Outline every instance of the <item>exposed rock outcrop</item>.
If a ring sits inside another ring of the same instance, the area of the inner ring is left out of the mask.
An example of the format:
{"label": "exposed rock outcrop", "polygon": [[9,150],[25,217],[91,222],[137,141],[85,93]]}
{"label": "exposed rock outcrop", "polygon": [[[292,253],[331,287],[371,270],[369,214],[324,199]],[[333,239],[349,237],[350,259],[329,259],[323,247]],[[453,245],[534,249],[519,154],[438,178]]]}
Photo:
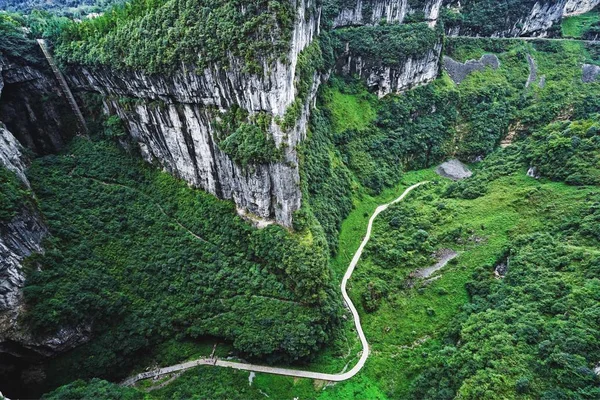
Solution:
{"label": "exposed rock outcrop", "polygon": [[[27,186],[29,187],[29,183],[24,172],[26,168],[25,161],[22,155],[22,148],[16,139],[8,129],[5,126],[0,120],[0,167],[4,167],[16,174],[19,179]],[[2,89],[0,85],[0,94]]]}
{"label": "exposed rock outcrop", "polygon": [[[558,23],[563,17],[580,14],[590,11],[595,7],[600,4],[600,0],[560,0],[554,1],[540,0],[533,3],[529,10],[516,18],[506,18],[504,25],[496,27],[491,37],[507,37],[530,36],[543,37],[547,36],[550,29]],[[449,36],[485,36],[467,26],[457,25],[452,24],[448,28],[447,32]],[[453,10],[461,13],[460,1],[453,0],[448,3],[453,6]]]}
{"label": "exposed rock outcrop", "polygon": [[582,68],[582,81],[585,83],[591,83],[597,81],[599,76],[600,76],[600,66],[589,64],[584,64]]}
{"label": "exposed rock outcrop", "polygon": [[333,27],[335,28],[347,26],[368,25],[376,25],[383,21],[387,23],[403,23],[407,16],[422,13],[424,20],[433,22],[437,20],[444,0],[426,0],[420,7],[412,8],[409,0],[356,0],[356,3],[341,9],[338,15],[334,18]]}
{"label": "exposed rock outcrop", "polygon": [[458,180],[465,179],[472,176],[472,173],[467,166],[458,160],[454,159],[443,163],[436,168],[436,173],[444,177],[449,178],[456,181]]}
{"label": "exposed rock outcrop", "polygon": [[450,77],[456,84],[460,84],[467,76],[475,71],[481,71],[488,67],[495,69],[499,68],[500,62],[497,56],[492,54],[485,54],[478,60],[468,60],[464,63],[458,62],[447,56],[443,56],[443,67]]}
{"label": "exposed rock outcrop", "polygon": [[32,45],[31,52],[31,60],[10,59],[0,56],[0,119],[12,133],[22,145],[40,154],[46,154],[60,150],[74,133],[73,118],[68,106],[56,84],[55,79],[42,57],[37,45]]}
{"label": "exposed rock outcrop", "polygon": [[442,44],[440,40],[430,50],[417,57],[409,57],[395,65],[391,66],[383,64],[381,60],[362,57],[360,54],[355,54],[351,48],[347,47],[346,52],[336,62],[336,71],[339,75],[357,76],[364,80],[369,88],[376,91],[380,97],[393,93],[400,93],[420,85],[433,81],[438,76]]}
{"label": "exposed rock outcrop", "polygon": [[[230,56],[228,69],[215,64],[198,73],[193,66],[183,66],[170,76],[152,76],[139,72],[125,72],[99,68],[72,67],[67,76],[71,87],[76,90],[97,92],[104,95],[106,110],[119,115],[133,138],[138,144],[145,159],[158,161],[169,172],[223,199],[232,199],[238,207],[264,219],[273,219],[286,226],[291,226],[293,213],[300,207],[301,197],[296,147],[305,137],[309,106],[318,86],[318,78],[305,103],[300,118],[292,129],[285,131],[275,122],[296,99],[297,65],[299,55],[319,33],[320,11],[314,0],[301,0],[299,4],[288,61],[262,62],[263,73],[258,75],[244,72],[244,61]],[[270,132],[276,144],[284,153],[284,161],[243,168],[218,148],[215,136],[214,123],[221,113],[237,105],[250,113],[265,112],[273,116]],[[118,100],[124,96],[132,100],[125,103]]]}
{"label": "exposed rock outcrop", "polygon": [[526,55],[530,71],[530,73],[528,79],[526,83],[526,88],[527,88],[531,85],[536,82],[537,78],[537,65],[535,59],[529,54]]}
{"label": "exposed rock outcrop", "polygon": [[564,8],[564,12],[563,16],[569,16],[576,15],[588,12],[600,4],[600,0],[567,0]]}

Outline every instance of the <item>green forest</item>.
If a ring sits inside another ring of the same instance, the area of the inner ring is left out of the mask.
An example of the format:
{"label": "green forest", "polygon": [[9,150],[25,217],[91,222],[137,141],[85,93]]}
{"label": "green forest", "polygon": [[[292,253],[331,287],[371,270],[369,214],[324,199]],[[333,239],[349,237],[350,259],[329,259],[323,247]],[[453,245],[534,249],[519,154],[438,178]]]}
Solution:
{"label": "green forest", "polygon": [[[260,375],[247,387],[247,372],[215,371],[207,366],[192,370],[163,388],[144,394],[111,386],[104,382],[75,383],[48,394],[48,398],[123,389],[123,396],[155,398],[186,398],[207,387],[219,398],[260,398],[264,392],[273,397],[292,394],[306,398],[397,398],[466,399],[521,398],[597,398],[598,379],[592,370],[598,356],[598,322],[595,318],[600,216],[598,212],[598,117],[595,105],[600,93],[598,84],[582,84],[578,64],[595,61],[595,47],[574,42],[559,43],[461,39],[447,39],[444,52],[460,61],[479,58],[483,53],[497,53],[501,68],[475,72],[458,86],[444,73],[437,81],[399,96],[375,97],[357,79],[333,77],[320,91],[307,140],[301,145],[303,184],[310,207],[325,232],[332,255],[333,282],[339,280],[375,206],[394,197],[408,185],[425,179],[432,182],[383,214],[375,223],[375,234],[353,278],[350,291],[375,355],[358,377],[323,390],[309,381]],[[341,323],[343,336],[335,335],[310,368],[335,372],[335,366],[353,362],[358,343],[349,324]],[[432,167],[455,154],[465,160],[485,159],[472,165],[474,176],[457,183],[434,175]],[[413,277],[412,272],[436,263],[432,253],[449,248],[460,254],[430,281]],[[529,75],[526,54],[533,55],[547,84],[524,88]],[[496,149],[500,141],[514,129],[514,142],[505,149]],[[542,178],[538,180],[525,175],[529,166],[536,166]],[[509,264],[505,276],[499,277],[494,272],[499,264]]]}
{"label": "green forest", "polygon": [[239,354],[274,361],[292,361],[310,358],[331,336],[339,321],[339,302],[333,287],[327,262],[327,248],[318,227],[291,235],[279,226],[257,231],[237,217],[232,203],[218,200],[142,163],[106,141],[81,139],[73,142],[64,154],[47,156],[36,160],[28,173],[39,205],[54,236],[46,243],[47,253],[32,260],[46,267],[29,275],[24,294],[28,305],[27,322],[36,332],[53,332],[61,327],[94,324],[94,340],[70,353],[53,361],[52,373],[60,383],[75,370],[80,377],[117,377],[135,367],[137,357],[171,338],[181,341],[218,337],[228,341]]}
{"label": "green forest", "polygon": [[295,10],[289,1],[265,0],[253,1],[248,4],[241,0],[207,0],[197,1],[175,0],[133,0],[121,6],[114,7],[100,17],[85,21],[66,25],[55,39],[57,43],[56,54],[61,62],[97,66],[107,66],[118,69],[134,69],[150,73],[171,72],[183,62],[191,64],[202,70],[215,62],[227,69],[232,57],[239,57],[243,62],[244,70],[251,73],[260,73],[264,65],[288,55],[295,16]]}
{"label": "green forest", "polygon": [[[269,132],[275,126],[287,133],[296,125],[316,84],[320,83],[309,118],[306,136],[297,146],[302,204],[289,228],[274,224],[259,230],[237,215],[234,202],[215,198],[143,160],[116,114],[90,119],[91,137],[77,137],[58,153],[32,158],[27,174],[32,189],[25,188],[12,172],[0,167],[0,224],[14,218],[23,206],[38,208],[50,230],[42,253],[27,258],[23,322],[35,335],[52,334],[65,328],[86,329],[91,339],[77,348],[44,361],[45,379],[37,390],[44,399],[362,399],[597,399],[600,395],[600,221],[600,83],[582,80],[582,64],[600,66],[600,44],[578,40],[594,34],[598,11],[565,19],[548,32],[567,41],[485,38],[514,23],[536,3],[528,0],[462,2],[462,9],[442,8],[440,24],[433,30],[414,13],[404,25],[386,24],[330,29],[333,16],[355,1],[324,1],[320,36],[302,50],[295,66],[295,99],[281,116],[234,107],[215,114],[213,135],[218,148],[247,173],[257,164],[276,164],[285,159]],[[0,41],[0,56],[39,64],[33,41],[19,29],[25,24],[51,40],[66,73],[75,66],[138,71],[155,75],[175,73],[182,63],[202,69],[212,65],[267,76],[275,60],[287,62],[297,11],[293,1],[134,0],[81,23],[37,13],[27,17],[0,13],[0,28],[8,40]],[[356,364],[361,349],[352,318],[344,304],[338,286],[364,236],[372,213],[418,182],[427,182],[375,219],[372,236],[349,283],[348,292],[359,313],[371,352],[365,367],[352,379],[337,383],[204,366],[123,387],[118,382],[137,373],[213,355],[225,359],[328,373],[346,371]],[[437,79],[405,92],[380,97],[359,77],[341,73],[337,60],[348,53],[386,68],[397,68],[441,44],[443,55],[462,63],[493,53],[500,65],[471,72],[457,85],[441,64]],[[463,161],[474,174],[457,182],[435,173],[438,164],[453,158]],[[447,37],[443,32],[457,25],[478,37]],[[454,255],[432,273],[424,273],[450,252]],[[412,0],[410,7],[423,7],[423,0]],[[362,16],[373,12],[368,1]]]}

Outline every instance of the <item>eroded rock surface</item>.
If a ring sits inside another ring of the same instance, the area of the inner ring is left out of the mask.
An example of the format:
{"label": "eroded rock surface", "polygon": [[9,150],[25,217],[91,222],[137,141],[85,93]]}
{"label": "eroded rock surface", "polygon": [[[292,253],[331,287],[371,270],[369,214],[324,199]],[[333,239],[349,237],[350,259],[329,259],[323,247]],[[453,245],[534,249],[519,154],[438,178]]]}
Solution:
{"label": "eroded rock surface", "polygon": [[387,23],[402,23],[406,21],[407,16],[417,13],[421,13],[426,21],[437,21],[444,0],[427,0],[418,6],[412,8],[409,0],[356,0],[356,2],[343,7],[333,21],[333,27],[336,28],[347,26],[368,25],[375,25],[384,21]]}
{"label": "eroded rock surface", "polygon": [[[299,55],[319,35],[320,9],[313,0],[298,1],[295,27],[287,61],[262,60],[262,74],[244,73],[244,61],[230,56],[228,69],[215,64],[199,72],[192,66],[183,66],[171,75],[148,75],[138,71],[132,72],[117,71],[106,68],[89,68],[73,66],[67,75],[71,89],[103,94],[106,109],[120,117],[147,161],[157,161],[170,173],[220,198],[233,200],[238,207],[262,219],[275,221],[286,226],[291,226],[293,213],[300,208],[301,196],[296,146],[306,137],[309,111],[319,84],[319,77],[315,76],[313,87],[303,105],[301,115],[292,129],[283,129],[276,123],[296,99],[297,67]],[[273,117],[269,132],[284,155],[282,161],[242,168],[217,146],[214,125],[220,114],[234,107],[240,107],[252,114],[263,112]],[[122,97],[129,100],[124,104]]]}
{"label": "eroded rock surface", "polygon": [[584,64],[582,68],[582,81],[585,83],[591,83],[597,81],[600,74],[600,66],[589,64]]}
{"label": "eroded rock surface", "polygon": [[489,67],[493,69],[499,68],[500,62],[497,56],[493,54],[485,54],[478,60],[467,60],[465,63],[461,63],[447,56],[443,56],[443,65],[444,69],[455,83],[459,84],[465,80],[468,75],[476,71],[482,71]]}
{"label": "eroded rock surface", "polygon": [[453,180],[459,180],[467,178],[473,175],[467,166],[458,160],[454,159],[443,163],[436,169],[436,173],[444,177],[449,178]]}
{"label": "eroded rock surface", "polygon": [[349,76],[357,76],[361,78],[371,90],[375,90],[380,97],[393,93],[398,94],[415,87],[432,81],[439,75],[439,63],[442,47],[441,41],[433,46],[430,50],[417,57],[410,57],[394,66],[389,66],[383,65],[380,59],[374,59],[366,58],[356,54],[349,48],[343,56],[339,58],[336,66],[336,70],[338,74]]}

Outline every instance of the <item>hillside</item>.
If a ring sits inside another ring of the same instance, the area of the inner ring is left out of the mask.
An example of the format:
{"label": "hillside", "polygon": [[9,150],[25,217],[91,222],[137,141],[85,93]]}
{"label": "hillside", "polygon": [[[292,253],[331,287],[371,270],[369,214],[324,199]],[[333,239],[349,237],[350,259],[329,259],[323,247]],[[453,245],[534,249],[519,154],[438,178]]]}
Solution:
{"label": "hillside", "polygon": [[[598,2],[571,0],[546,1],[338,0],[283,0],[229,1],[134,0],[83,22],[41,15],[0,14],[0,29],[9,40],[0,43],[0,278],[0,383],[0,391],[8,396],[53,399],[289,398],[316,399],[590,399],[600,397],[600,321],[598,317],[600,250],[600,42],[594,42]],[[34,39],[38,34],[46,37],[86,119],[89,137],[76,130],[72,113]]]}

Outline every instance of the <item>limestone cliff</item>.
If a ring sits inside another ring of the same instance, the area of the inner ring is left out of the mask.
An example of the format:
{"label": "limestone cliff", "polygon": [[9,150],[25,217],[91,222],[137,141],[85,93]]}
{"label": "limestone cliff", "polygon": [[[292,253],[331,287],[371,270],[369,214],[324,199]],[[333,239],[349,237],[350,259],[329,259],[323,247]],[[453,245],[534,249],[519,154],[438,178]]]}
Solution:
{"label": "limestone cliff", "polygon": [[[301,115],[293,128],[284,131],[277,123],[297,97],[297,71],[298,56],[319,34],[320,9],[314,0],[303,0],[298,2],[293,35],[286,61],[262,60],[262,74],[244,73],[243,61],[230,55],[228,68],[213,64],[199,72],[191,65],[182,65],[175,73],[168,75],[150,75],[139,72],[126,72],[107,69],[71,66],[67,75],[73,89],[77,91],[97,92],[103,94],[106,111],[120,116],[147,161],[156,160],[169,172],[223,199],[232,199],[238,207],[264,219],[272,219],[286,226],[291,226],[292,216],[301,204],[296,146],[305,136],[309,105],[315,90],[306,99]],[[251,114],[262,112],[273,117],[269,132],[278,148],[284,153],[283,161],[242,168],[219,148],[216,141],[214,124],[220,114],[237,105]]]}
{"label": "limestone cliff", "polygon": [[[18,320],[24,308],[22,289],[25,283],[24,260],[31,255],[43,251],[42,242],[49,233],[41,215],[35,205],[33,198],[26,199],[13,217],[7,220],[0,220],[0,372],[5,364],[11,365],[12,359],[26,357],[34,359],[40,356],[49,356],[72,348],[87,339],[87,334],[81,329],[64,329],[54,335],[43,337],[35,337]],[[52,80],[34,67],[9,63],[4,60],[0,65],[0,107],[4,111],[11,107],[23,107],[22,112],[34,119],[28,122],[39,124],[34,132],[25,131],[24,142],[36,150],[42,151],[59,148],[65,138],[55,130],[64,122],[64,116],[56,114],[57,119],[46,120],[43,116],[50,116],[60,108],[51,102],[47,106],[48,110],[40,110],[30,99],[43,96],[54,89]],[[14,173],[25,187],[30,188],[25,172],[27,165],[24,149],[12,132],[0,120],[0,168],[5,168]],[[32,92],[24,93],[25,98],[15,99],[10,96],[6,97],[4,90],[15,84],[17,93],[28,88]],[[19,121],[15,121],[18,128],[26,129],[27,124],[22,125]],[[55,121],[57,125],[43,125],[49,121]],[[13,101],[17,103],[8,104]]]}
{"label": "limestone cliff", "polygon": [[383,21],[387,23],[404,23],[407,16],[421,14],[420,17],[427,21],[437,21],[444,0],[429,0],[418,2],[407,0],[356,0],[355,4],[351,2],[349,6],[340,7],[337,14],[334,18],[331,26],[335,28],[347,26],[370,25],[378,24]]}
{"label": "limestone cliff", "polygon": [[363,79],[371,90],[375,90],[380,98],[391,93],[400,93],[416,86],[432,82],[438,75],[442,45],[441,40],[420,56],[412,56],[393,66],[385,65],[380,59],[366,58],[359,54],[355,54],[349,46],[343,56],[338,59],[335,72],[342,75],[357,76]]}
{"label": "limestone cliff", "polygon": [[46,154],[60,150],[74,133],[74,125],[70,110],[55,82],[54,78],[37,45],[32,43],[31,48],[27,49],[30,57],[26,60],[23,59],[0,57],[0,119],[22,145],[40,154]]}

